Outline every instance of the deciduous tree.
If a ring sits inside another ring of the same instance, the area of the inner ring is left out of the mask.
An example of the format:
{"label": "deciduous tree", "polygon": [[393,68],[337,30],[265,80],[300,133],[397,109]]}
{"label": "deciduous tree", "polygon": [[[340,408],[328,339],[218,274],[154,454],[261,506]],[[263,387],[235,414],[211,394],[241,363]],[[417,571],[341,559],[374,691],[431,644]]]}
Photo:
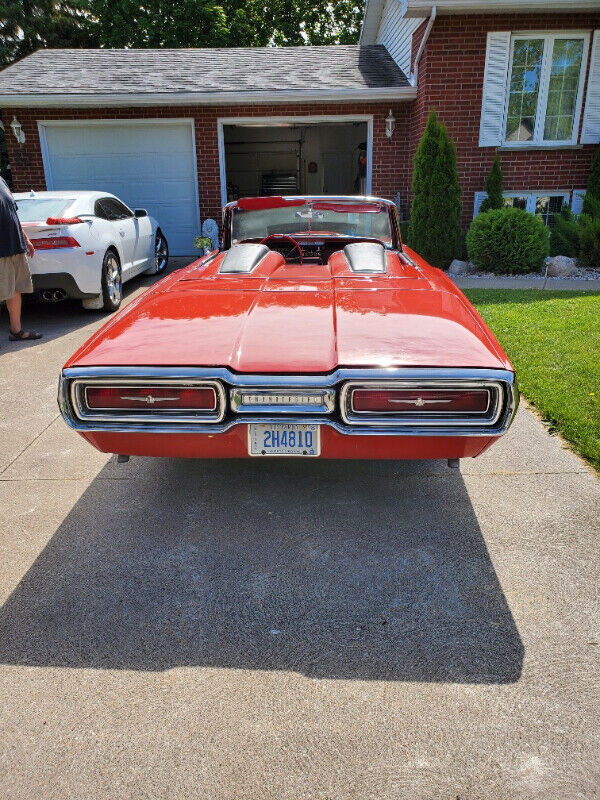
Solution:
{"label": "deciduous tree", "polygon": [[98,46],[97,25],[91,14],[88,0],[9,0],[3,4],[0,20],[0,69],[40,48],[73,48]]}

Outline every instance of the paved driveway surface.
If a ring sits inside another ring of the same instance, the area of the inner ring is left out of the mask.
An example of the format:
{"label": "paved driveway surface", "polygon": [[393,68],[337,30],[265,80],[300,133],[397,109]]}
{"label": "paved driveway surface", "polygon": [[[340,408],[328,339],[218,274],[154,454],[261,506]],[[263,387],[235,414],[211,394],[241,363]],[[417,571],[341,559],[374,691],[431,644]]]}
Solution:
{"label": "paved driveway surface", "polygon": [[[67,357],[102,321],[74,305],[30,309],[27,318],[47,333],[39,345],[10,344],[0,337],[0,796],[4,799],[206,798],[210,800],[418,799],[589,798],[599,797],[596,568],[600,485],[596,477],[522,406],[511,432],[491,452],[453,472],[442,463],[272,461],[218,462],[133,459],[124,466],[88,447],[59,420],[55,400],[57,373]],[[150,279],[132,286],[131,297]]]}

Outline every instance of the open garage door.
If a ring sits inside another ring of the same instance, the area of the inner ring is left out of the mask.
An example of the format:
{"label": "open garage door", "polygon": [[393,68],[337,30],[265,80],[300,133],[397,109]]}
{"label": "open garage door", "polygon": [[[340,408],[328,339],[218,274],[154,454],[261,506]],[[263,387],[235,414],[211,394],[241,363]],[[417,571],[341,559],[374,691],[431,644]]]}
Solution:
{"label": "open garage door", "polygon": [[300,194],[364,195],[370,193],[370,151],[371,127],[368,120],[320,121],[301,118],[287,121],[221,120],[222,154],[221,176],[223,197],[228,201],[244,196],[289,195]]}
{"label": "open garage door", "polygon": [[200,235],[198,190],[192,122],[187,120],[169,121],[89,121],[74,123],[41,123],[41,130],[47,189],[64,190],[72,189],[106,191],[116,195],[132,208],[144,208],[156,218],[168,241],[171,254],[184,256],[199,253],[193,247],[194,236]]}

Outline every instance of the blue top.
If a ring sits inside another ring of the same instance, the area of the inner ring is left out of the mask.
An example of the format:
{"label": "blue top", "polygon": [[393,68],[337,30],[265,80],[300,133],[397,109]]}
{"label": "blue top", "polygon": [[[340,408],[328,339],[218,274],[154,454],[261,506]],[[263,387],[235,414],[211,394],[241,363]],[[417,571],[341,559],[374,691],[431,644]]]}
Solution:
{"label": "blue top", "polygon": [[24,235],[17,214],[17,207],[7,183],[0,176],[0,258],[14,255],[26,252],[26,247]]}

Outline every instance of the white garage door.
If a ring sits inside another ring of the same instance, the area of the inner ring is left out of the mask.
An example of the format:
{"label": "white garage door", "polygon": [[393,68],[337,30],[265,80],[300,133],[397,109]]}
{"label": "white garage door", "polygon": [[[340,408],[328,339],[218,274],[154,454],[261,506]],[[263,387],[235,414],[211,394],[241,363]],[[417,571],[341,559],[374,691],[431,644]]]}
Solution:
{"label": "white garage door", "polygon": [[196,165],[192,127],[189,121],[107,122],[98,123],[66,124],[44,124],[42,134],[45,138],[44,159],[48,189],[73,189],[106,191],[116,195],[132,208],[144,208],[157,219],[167,238],[171,255],[190,255],[198,252],[193,249],[193,237],[200,234]]}

